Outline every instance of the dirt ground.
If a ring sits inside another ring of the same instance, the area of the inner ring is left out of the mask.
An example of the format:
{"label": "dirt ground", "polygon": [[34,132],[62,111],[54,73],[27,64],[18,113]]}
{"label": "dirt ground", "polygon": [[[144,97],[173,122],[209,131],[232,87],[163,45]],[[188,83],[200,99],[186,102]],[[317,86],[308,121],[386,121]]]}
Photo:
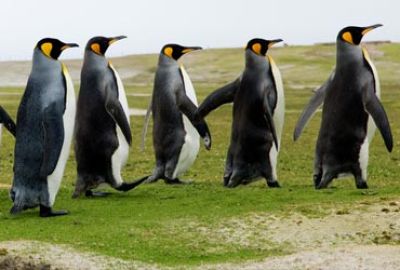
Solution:
{"label": "dirt ground", "polygon": [[[251,261],[239,264],[226,263],[202,265],[193,269],[199,270],[204,269],[272,269],[276,270],[291,269],[327,270],[336,269],[381,269],[400,270],[400,201],[388,201],[377,204],[362,204],[352,209],[343,208],[339,207],[327,216],[315,218],[295,214],[284,217],[279,217],[266,214],[253,214],[238,218],[226,220],[215,226],[209,227],[203,224],[189,223],[184,230],[194,230],[203,235],[210,241],[239,243],[245,247],[262,247],[266,245],[280,246],[291,255],[271,257],[258,261]],[[0,242],[0,269],[47,270],[94,270],[119,269],[123,270],[138,269],[172,269],[135,261],[127,261],[99,255],[79,252],[67,246],[59,245],[54,245],[32,241],[11,241],[9,242]],[[178,269],[188,269],[186,266]]]}

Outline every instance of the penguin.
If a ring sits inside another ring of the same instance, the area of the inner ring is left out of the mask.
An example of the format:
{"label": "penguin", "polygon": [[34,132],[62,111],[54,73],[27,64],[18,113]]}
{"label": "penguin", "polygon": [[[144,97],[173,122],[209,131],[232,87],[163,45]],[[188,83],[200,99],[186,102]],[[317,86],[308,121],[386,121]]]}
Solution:
{"label": "penguin", "polygon": [[6,111],[1,105],[0,107],[0,141],[1,143],[2,125],[4,124],[6,129],[15,137],[16,133],[16,127],[15,123]]}
{"label": "penguin", "polygon": [[92,191],[101,184],[105,183],[120,191],[129,191],[145,180],[140,180],[130,183],[124,182],[121,176],[121,170],[127,161],[132,138],[130,126],[129,110],[125,91],[120,77],[110,61],[106,59],[105,54],[109,46],[119,40],[126,38],[126,36],[108,37],[97,36],[89,40],[86,46],[81,74],[81,82],[77,105],[75,140],[75,153],[77,165],[77,179],[73,195],[74,199],[84,193],[87,197],[108,195],[108,193]]}
{"label": "penguin", "polygon": [[78,47],[76,43],[65,43],[57,39],[49,38],[44,38],[37,43],[33,53],[32,69],[28,79],[27,85],[18,109],[17,118],[14,169],[14,176],[10,196],[14,204],[10,212],[16,214],[28,208],[40,207],[40,217],[48,217],[65,215],[68,211],[53,211],[52,207],[59,189],[68,157],[73,134],[76,104],[75,103],[75,95],[72,80],[65,65],[58,60],[61,53],[67,48]]}
{"label": "penguin", "polygon": [[280,72],[272,57],[266,54],[269,48],[282,41],[281,39],[269,40],[256,38],[249,41],[245,49],[245,68],[239,78],[213,92],[203,101],[198,110],[199,117],[205,117],[212,111],[224,104],[233,102],[233,116],[230,145],[228,150],[223,181],[225,187],[233,188],[241,184],[247,184],[256,179],[261,177],[265,178],[269,187],[280,187],[277,177],[276,168],[284,119],[285,106],[283,85]]}
{"label": "penguin", "polygon": [[211,136],[206,122],[196,114],[198,105],[195,91],[191,81],[183,66],[178,63],[178,59],[185,54],[197,50],[201,50],[201,47],[187,47],[176,44],[166,44],[161,50],[159,57],[157,70],[155,76],[153,93],[146,117],[142,141],[142,146],[145,138],[150,113],[152,112],[153,118],[153,144],[155,152],[156,166],[151,176],[147,178],[146,183],[153,183],[162,178],[168,184],[180,184],[185,183],[178,178],[188,170],[195,160],[199,151],[200,143],[200,135],[203,139],[205,147],[208,151],[211,146]]}
{"label": "penguin", "polygon": [[336,41],[336,67],[326,82],[317,90],[297,122],[294,132],[294,140],[296,141],[310,118],[319,106],[323,103],[321,124],[316,146],[313,181],[316,189],[326,188],[334,178],[339,178],[350,174],[354,176],[357,189],[367,189],[367,171],[369,151],[369,147],[377,126],[384,140],[387,150],[391,153],[393,146],[393,140],[390,125],[385,111],[380,101],[380,87],[378,73],[369,56],[367,50],[360,45],[363,36],[370,31],[383,25],[377,24],[372,26],[362,27],[351,26],[343,28],[338,34]]}

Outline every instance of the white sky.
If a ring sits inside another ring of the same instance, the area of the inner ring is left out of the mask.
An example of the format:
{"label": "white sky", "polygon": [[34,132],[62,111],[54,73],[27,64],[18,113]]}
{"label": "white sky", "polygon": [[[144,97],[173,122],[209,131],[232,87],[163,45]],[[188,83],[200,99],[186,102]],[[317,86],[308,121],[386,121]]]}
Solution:
{"label": "white sky", "polygon": [[107,54],[114,56],[130,54],[159,52],[160,48],[166,43],[172,42],[184,45],[198,45],[207,48],[230,47],[242,47],[253,37],[270,39],[283,38],[287,44],[309,44],[334,41],[338,32],[342,27],[350,25],[365,26],[381,22],[384,26],[368,34],[365,40],[385,40],[400,41],[400,0],[329,0],[195,0],[52,0],[0,0],[0,60],[30,59],[34,45],[43,37],[54,37],[66,42],[77,42],[82,47],[64,52],[62,58],[82,58],[83,49],[88,39],[96,35],[112,36],[125,34],[129,38],[113,45]]}

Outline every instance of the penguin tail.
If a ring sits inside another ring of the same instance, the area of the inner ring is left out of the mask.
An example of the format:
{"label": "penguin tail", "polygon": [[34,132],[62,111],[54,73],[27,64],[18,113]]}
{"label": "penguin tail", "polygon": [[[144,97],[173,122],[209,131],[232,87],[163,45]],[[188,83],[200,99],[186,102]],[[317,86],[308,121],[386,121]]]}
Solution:
{"label": "penguin tail", "polygon": [[122,184],[115,188],[116,190],[126,192],[130,190],[135,188],[137,186],[141,184],[149,178],[149,174],[148,176],[143,177],[139,179],[129,183],[125,182],[122,183]]}

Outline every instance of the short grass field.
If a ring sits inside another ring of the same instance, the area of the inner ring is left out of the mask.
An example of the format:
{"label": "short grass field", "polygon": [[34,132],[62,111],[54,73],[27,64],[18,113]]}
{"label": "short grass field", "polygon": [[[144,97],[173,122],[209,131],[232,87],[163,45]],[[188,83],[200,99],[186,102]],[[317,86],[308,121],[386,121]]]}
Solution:
{"label": "short grass field", "polygon": [[[202,148],[194,165],[181,179],[193,180],[191,185],[168,186],[161,181],[155,184],[142,185],[127,193],[113,192],[109,197],[91,199],[85,198],[71,199],[76,177],[76,164],[72,150],[64,177],[62,187],[56,200],[55,209],[69,209],[71,215],[50,219],[39,219],[37,209],[27,211],[13,217],[9,213],[12,204],[9,198],[7,185],[11,184],[12,176],[14,139],[4,130],[0,151],[0,184],[6,188],[0,188],[0,241],[13,240],[35,240],[56,244],[67,244],[78,250],[89,251],[126,260],[136,260],[163,266],[184,267],[199,265],[203,263],[240,262],[293,253],[290,243],[280,244],[266,242],[261,245],[248,245],[214,236],[219,233],[212,228],[223,228],[233,232],[238,229],[235,224],[226,221],[233,218],[239,220],[254,214],[285,216],[300,214],[311,217],[320,217],[328,214],[338,208],[351,209],[354,205],[400,199],[400,143],[400,126],[399,122],[400,108],[400,44],[367,44],[368,49],[380,75],[383,103],[390,121],[394,138],[394,151],[388,154],[378,131],[370,149],[369,190],[356,190],[353,178],[334,181],[330,188],[320,191],[313,190],[312,173],[315,143],[320,123],[320,113],[316,114],[296,144],[292,138],[294,125],[315,88],[327,79],[335,63],[335,45],[293,46],[274,48],[270,52],[281,69],[286,94],[286,115],[278,167],[278,176],[282,189],[269,189],[264,180],[233,189],[227,189],[222,186],[222,177],[226,154],[230,138],[232,106],[227,104],[206,117],[214,141],[210,152]],[[243,68],[244,60],[243,49],[217,49],[197,52],[183,57],[182,61],[193,81],[200,102],[215,89],[236,78]],[[141,55],[112,59],[117,70],[124,70],[129,75],[123,76],[130,107],[146,109],[150,99],[149,95],[152,90],[152,82],[157,61],[157,55]],[[128,181],[150,174],[154,165],[150,125],[144,152],[139,149],[144,116],[132,116],[131,121],[133,141],[128,162],[123,172],[123,178]],[[0,92],[0,103],[14,118],[24,87],[1,87]],[[250,241],[257,242],[259,230],[252,228]],[[79,69],[80,61],[66,61],[66,65]],[[79,76],[74,76],[77,92]],[[199,228],[209,228],[210,235]]]}

